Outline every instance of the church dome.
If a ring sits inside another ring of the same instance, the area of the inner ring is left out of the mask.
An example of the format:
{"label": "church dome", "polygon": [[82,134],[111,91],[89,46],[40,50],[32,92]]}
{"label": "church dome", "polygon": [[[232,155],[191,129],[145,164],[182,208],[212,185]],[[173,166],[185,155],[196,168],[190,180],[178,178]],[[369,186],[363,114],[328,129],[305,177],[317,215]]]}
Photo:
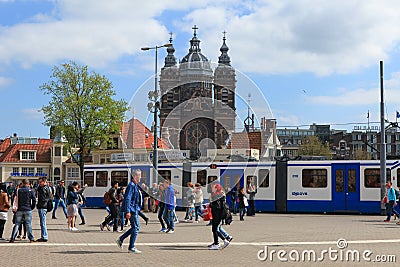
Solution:
{"label": "church dome", "polygon": [[197,30],[198,29],[195,25],[194,30],[194,35],[192,39],[190,41],[190,47],[189,52],[182,60],[180,66],[181,69],[200,69],[204,70],[211,71],[211,66],[206,56],[204,56],[201,52],[200,45],[200,41],[197,37],[196,29]]}

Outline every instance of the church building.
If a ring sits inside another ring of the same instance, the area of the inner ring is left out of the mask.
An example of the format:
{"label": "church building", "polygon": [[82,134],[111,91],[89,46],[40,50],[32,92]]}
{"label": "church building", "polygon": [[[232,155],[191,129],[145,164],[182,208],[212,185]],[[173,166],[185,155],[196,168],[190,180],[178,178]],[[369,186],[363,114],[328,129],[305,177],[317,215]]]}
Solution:
{"label": "church building", "polygon": [[[173,45],[167,48],[168,53],[165,59],[165,66],[161,69],[160,82],[161,97],[160,110],[161,137],[168,140],[174,149],[190,150],[190,158],[195,160],[205,156],[208,149],[218,149],[226,147],[229,135],[235,130],[236,109],[235,104],[235,91],[236,87],[235,70],[231,65],[231,61],[228,52],[229,48],[226,44],[226,37],[224,32],[220,49],[221,54],[218,59],[218,63],[214,70],[206,56],[201,53],[200,40],[197,35],[198,28],[193,26],[194,33],[191,40],[188,54],[181,59],[178,63],[174,55],[175,51]],[[169,41],[172,45],[172,36]]]}

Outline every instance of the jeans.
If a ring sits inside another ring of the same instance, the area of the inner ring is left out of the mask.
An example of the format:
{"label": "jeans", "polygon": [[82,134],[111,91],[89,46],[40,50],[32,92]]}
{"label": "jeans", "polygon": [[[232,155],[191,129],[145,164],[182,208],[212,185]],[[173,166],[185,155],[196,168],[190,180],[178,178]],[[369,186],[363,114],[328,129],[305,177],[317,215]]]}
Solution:
{"label": "jeans", "polygon": [[174,218],[175,216],[174,209],[168,210],[168,209],[166,206],[164,207],[163,218],[167,225],[167,228],[171,230],[174,230]]}
{"label": "jeans", "polygon": [[390,201],[388,202],[390,203],[386,203],[386,212],[387,216],[386,220],[390,220],[391,215],[393,211],[394,201],[392,200]]}
{"label": "jeans", "polygon": [[198,221],[198,218],[199,216],[202,217],[201,210],[201,204],[199,205],[195,205],[195,221]]}
{"label": "jeans", "polygon": [[48,236],[47,229],[46,221],[47,209],[38,209],[38,213],[40,221],[41,235],[41,239],[46,240],[48,240]]}
{"label": "jeans", "polygon": [[53,219],[55,217],[57,208],[60,206],[63,208],[63,211],[66,217],[67,217],[67,212],[65,203],[64,199],[55,198],[55,200],[54,198],[55,203],[52,215]]}
{"label": "jeans", "polygon": [[28,239],[30,240],[34,240],[34,237],[32,233],[32,211],[17,211],[16,214],[16,221],[14,225],[11,237],[11,240],[15,240],[15,239],[17,235],[18,229],[21,224],[21,223],[24,218],[26,228],[28,233]]}
{"label": "jeans", "polygon": [[130,222],[131,224],[131,228],[122,235],[119,238],[122,243],[126,237],[127,238],[130,234],[130,241],[129,245],[128,250],[132,250],[134,247],[137,236],[139,232],[140,227],[140,223],[138,217],[138,213],[136,212],[131,212]]}
{"label": "jeans", "polygon": [[[219,244],[218,237],[222,239],[223,240],[227,239],[226,238],[222,233],[220,230],[221,228],[221,218],[213,218],[212,223],[212,229],[214,244],[217,245]],[[226,233],[225,230],[224,233]]]}
{"label": "jeans", "polygon": [[79,204],[78,207],[78,213],[80,217],[81,221],[81,223],[85,223],[85,219],[84,215],[82,211],[82,205]]}
{"label": "jeans", "polygon": [[163,215],[165,207],[164,205],[159,205],[158,218],[161,225],[162,229],[165,229],[165,223],[164,225]]}
{"label": "jeans", "polygon": [[222,228],[222,224],[219,224],[218,229],[217,227],[217,231],[223,235],[225,239],[229,238],[229,234]]}
{"label": "jeans", "polygon": [[240,220],[241,220],[245,219],[243,218],[245,213],[245,208],[239,208],[239,212]]}

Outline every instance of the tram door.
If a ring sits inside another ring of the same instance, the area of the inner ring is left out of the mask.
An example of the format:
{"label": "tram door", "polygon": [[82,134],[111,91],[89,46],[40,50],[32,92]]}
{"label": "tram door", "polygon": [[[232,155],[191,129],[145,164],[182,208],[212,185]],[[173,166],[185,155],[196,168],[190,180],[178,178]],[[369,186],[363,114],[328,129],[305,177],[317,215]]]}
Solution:
{"label": "tram door", "polygon": [[[240,187],[244,187],[244,171],[242,168],[241,170],[235,169],[222,169],[220,173],[220,182],[226,193],[227,193],[232,190],[233,187],[236,187],[238,193]],[[226,201],[229,206],[231,205],[231,198],[227,197]]]}
{"label": "tram door", "polygon": [[359,211],[360,195],[360,164],[332,164],[332,198],[335,211]]}

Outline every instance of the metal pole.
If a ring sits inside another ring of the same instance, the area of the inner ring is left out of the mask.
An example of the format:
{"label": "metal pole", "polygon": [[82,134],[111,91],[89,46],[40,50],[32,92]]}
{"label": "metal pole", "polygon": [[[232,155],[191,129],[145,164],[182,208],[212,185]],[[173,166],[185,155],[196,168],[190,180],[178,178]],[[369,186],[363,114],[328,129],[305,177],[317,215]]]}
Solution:
{"label": "metal pole", "polygon": [[158,46],[155,46],[155,75],[154,82],[155,80],[154,89],[154,102],[155,100],[154,107],[154,126],[153,133],[154,137],[153,148],[153,182],[159,182],[158,179],[158,149],[157,151],[158,145],[158,137],[157,133],[158,121],[158,103],[157,105],[158,98],[157,79],[158,69],[157,65],[158,59],[157,61],[158,55]]}
{"label": "metal pole", "polygon": [[[380,166],[381,188],[381,197],[383,198],[385,194],[386,190],[385,186],[386,182],[386,154],[385,133],[385,128],[384,107],[384,98],[383,77],[383,61],[380,61],[380,94],[381,98],[380,107],[380,119],[381,129],[381,133],[380,160]],[[382,214],[384,211],[384,207],[382,204]]]}

